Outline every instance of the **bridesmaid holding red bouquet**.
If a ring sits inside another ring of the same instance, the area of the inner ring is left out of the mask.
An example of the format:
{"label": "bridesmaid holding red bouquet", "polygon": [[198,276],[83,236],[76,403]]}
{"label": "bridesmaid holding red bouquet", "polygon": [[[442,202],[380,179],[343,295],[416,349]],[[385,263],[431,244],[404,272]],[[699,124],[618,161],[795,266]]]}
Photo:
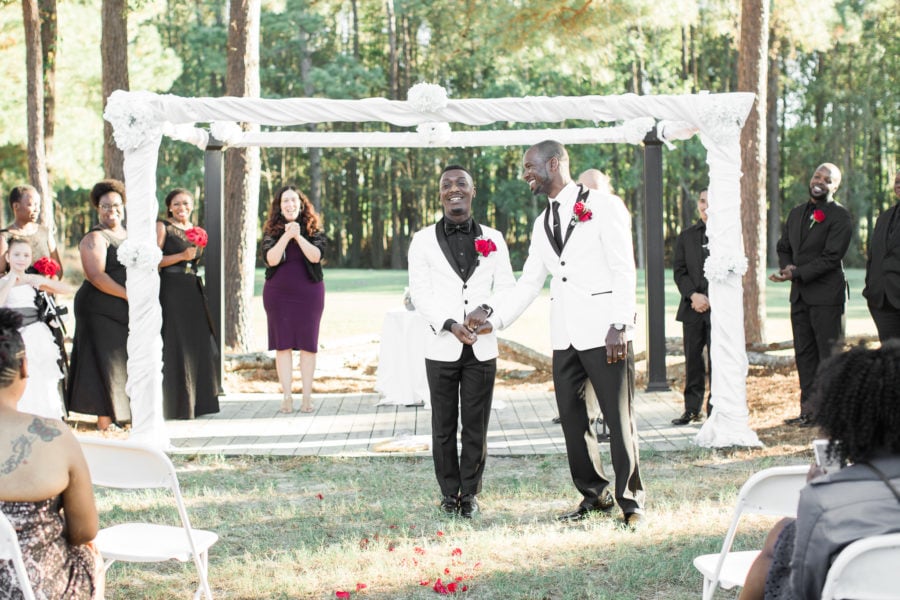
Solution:
{"label": "bridesmaid holding red bouquet", "polygon": [[209,238],[202,228],[194,226],[191,220],[194,204],[193,196],[186,189],[176,188],[166,196],[167,219],[157,221],[157,240],[163,254],[160,264],[160,299],[163,321],[163,413],[165,419],[191,419],[201,415],[219,412],[217,374],[218,348],[202,281],[197,272],[197,265]]}

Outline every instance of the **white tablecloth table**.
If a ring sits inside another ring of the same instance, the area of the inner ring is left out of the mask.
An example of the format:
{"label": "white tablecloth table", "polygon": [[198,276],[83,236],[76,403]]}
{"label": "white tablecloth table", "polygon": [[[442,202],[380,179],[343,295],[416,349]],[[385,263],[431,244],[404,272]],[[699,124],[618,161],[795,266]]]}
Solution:
{"label": "white tablecloth table", "polygon": [[434,335],[424,318],[414,311],[396,310],[386,312],[381,336],[375,390],[382,395],[378,405],[423,405],[427,408],[430,404],[429,389],[425,372],[424,348],[427,336]]}

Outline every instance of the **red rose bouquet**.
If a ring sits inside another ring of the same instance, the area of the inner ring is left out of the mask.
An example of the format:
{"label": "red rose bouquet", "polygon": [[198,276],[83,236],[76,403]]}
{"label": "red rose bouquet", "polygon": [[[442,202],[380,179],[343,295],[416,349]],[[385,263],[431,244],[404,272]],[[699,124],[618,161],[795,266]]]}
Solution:
{"label": "red rose bouquet", "polygon": [[200,248],[205,248],[208,243],[208,233],[202,228],[196,226],[185,231],[185,236],[191,243]]}
{"label": "red rose bouquet", "polygon": [[497,250],[497,247],[494,241],[490,239],[479,238],[474,241],[476,251],[486,257],[492,252]]}
{"label": "red rose bouquet", "polygon": [[53,277],[58,275],[61,270],[61,266],[57,261],[47,256],[43,256],[34,263],[34,268],[39,273],[47,277]]}

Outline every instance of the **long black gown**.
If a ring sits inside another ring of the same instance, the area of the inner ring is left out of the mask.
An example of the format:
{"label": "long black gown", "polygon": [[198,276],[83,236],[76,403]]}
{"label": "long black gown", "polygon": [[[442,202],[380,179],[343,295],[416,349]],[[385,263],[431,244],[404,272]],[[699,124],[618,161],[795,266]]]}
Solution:
{"label": "long black gown", "polygon": [[[127,372],[128,306],[126,300],[104,293],[85,280],[74,298],[75,328],[66,394],[66,410],[85,414],[111,417],[113,421],[120,424],[131,421],[130,403],[125,391]],[[105,274],[124,287],[126,279],[126,268],[118,261],[117,254],[118,245],[123,241],[116,238],[98,225],[90,231],[99,231],[108,243],[105,266]]]}
{"label": "long black gown", "polygon": [[[196,273],[196,261],[181,261],[160,270],[160,299],[163,321],[162,333],[163,343],[163,413],[165,419],[191,419],[197,416],[219,412],[216,366],[219,357],[202,281]],[[162,250],[164,255],[179,254],[191,245],[182,229],[164,221],[166,234]]]}

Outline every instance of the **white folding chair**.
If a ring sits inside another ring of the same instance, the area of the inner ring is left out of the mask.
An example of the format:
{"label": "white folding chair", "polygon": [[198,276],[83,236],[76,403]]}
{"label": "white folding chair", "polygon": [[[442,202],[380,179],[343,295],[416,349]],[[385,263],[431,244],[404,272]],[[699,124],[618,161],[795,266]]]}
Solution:
{"label": "white folding chair", "polygon": [[850,600],[896,600],[900,595],[900,532],[863,538],[848,545],[839,554],[830,567],[823,589],[821,600],[845,599]]}
{"label": "white folding chair", "polygon": [[731,523],[723,542],[720,553],[702,555],[695,558],[692,564],[704,575],[703,590],[703,600],[710,600],[719,586],[727,590],[743,585],[750,567],[760,550],[742,551],[731,551],[739,521],[744,514],[755,514],[775,516],[796,516],[800,490],[806,485],[806,479],[809,468],[807,464],[796,466],[774,467],[755,473],[746,481],[739,492]]}
{"label": "white folding chair", "polygon": [[19,587],[23,594],[25,600],[35,600],[33,589],[27,573],[18,539],[17,534],[12,524],[4,514],[0,511],[0,560],[7,560],[11,561],[19,583]]}
{"label": "white folding chair", "polygon": [[137,562],[160,562],[173,559],[183,562],[193,560],[199,576],[199,584],[194,596],[195,600],[203,594],[209,600],[213,600],[208,580],[208,550],[218,539],[217,533],[191,528],[174,467],[170,459],[160,450],[146,445],[110,439],[78,437],[88,463],[93,484],[97,486],[123,489],[166,488],[172,492],[181,523],[180,527],[143,523],[124,523],[105,528],[98,533],[95,542],[103,557],[106,570],[116,561]]}

